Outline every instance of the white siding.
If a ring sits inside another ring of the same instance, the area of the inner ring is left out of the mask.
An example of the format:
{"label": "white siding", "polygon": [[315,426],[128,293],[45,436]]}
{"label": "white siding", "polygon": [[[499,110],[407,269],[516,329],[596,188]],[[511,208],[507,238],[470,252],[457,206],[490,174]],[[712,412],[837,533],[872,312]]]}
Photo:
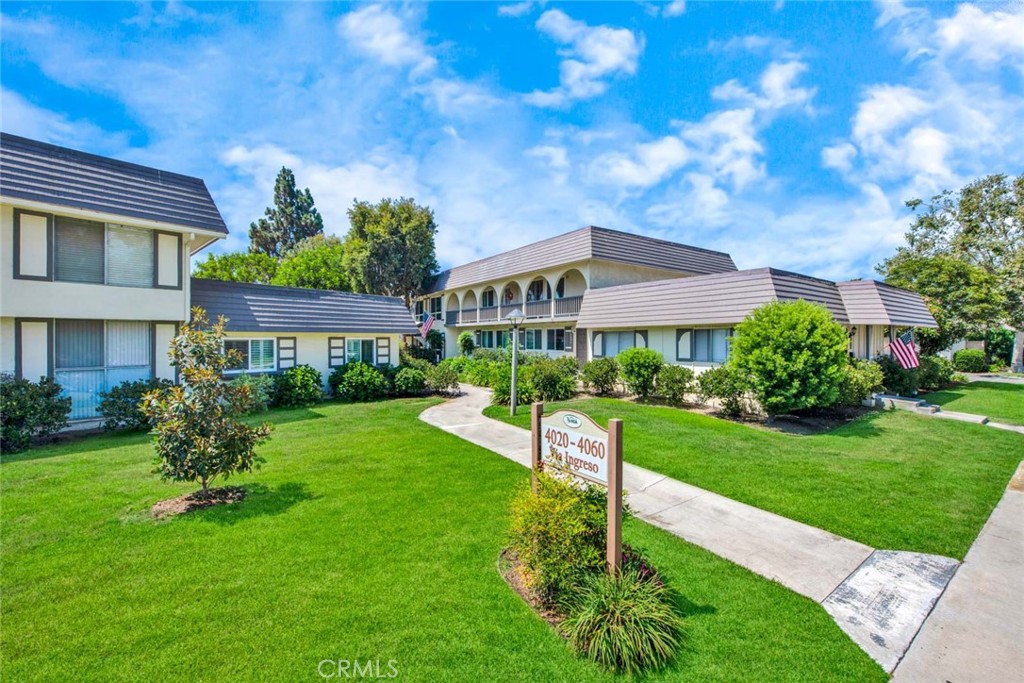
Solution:
{"label": "white siding", "polygon": [[157,240],[158,256],[158,285],[164,287],[179,287],[181,283],[179,277],[179,244],[180,236],[160,233]]}
{"label": "white siding", "polygon": [[46,277],[49,269],[49,257],[48,242],[49,222],[47,217],[22,213],[19,218],[19,243],[20,275],[27,276]]}
{"label": "white siding", "polygon": [[170,361],[168,357],[169,346],[176,333],[176,326],[173,324],[156,324],[154,328],[155,370],[155,375],[157,379],[175,380],[175,368],[170,365]]}
{"label": "white siding", "polygon": [[49,352],[48,325],[44,322],[22,322],[20,345],[22,358],[21,363],[22,377],[36,382],[41,377],[49,374]]}

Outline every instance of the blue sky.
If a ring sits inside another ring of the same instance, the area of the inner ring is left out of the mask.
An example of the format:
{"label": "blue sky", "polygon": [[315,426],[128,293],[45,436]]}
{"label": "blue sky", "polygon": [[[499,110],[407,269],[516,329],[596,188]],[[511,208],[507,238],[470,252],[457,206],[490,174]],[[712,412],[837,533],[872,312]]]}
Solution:
{"label": "blue sky", "polygon": [[740,268],[770,265],[831,278],[864,277],[899,244],[910,217],[902,203],[995,172],[1018,174],[1024,169],[1024,4],[714,3],[691,2],[354,4],[4,3],[2,8],[2,124],[5,131],[205,178],[232,233],[216,250],[245,248],[248,224],[263,213],[279,166],[287,164],[313,193],[330,232],[344,234],[351,200],[407,195],[434,208],[439,225],[438,256],[450,266],[592,223],[731,252]]}

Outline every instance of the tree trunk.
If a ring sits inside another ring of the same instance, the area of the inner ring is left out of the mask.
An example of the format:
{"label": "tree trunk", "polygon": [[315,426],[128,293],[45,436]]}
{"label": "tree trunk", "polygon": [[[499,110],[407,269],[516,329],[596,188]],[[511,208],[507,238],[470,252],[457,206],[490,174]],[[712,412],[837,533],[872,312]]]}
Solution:
{"label": "tree trunk", "polygon": [[208,480],[205,476],[201,481],[202,486],[201,497],[206,500],[209,497]]}
{"label": "tree trunk", "polygon": [[1011,360],[1011,372],[1024,372],[1024,330],[1015,330],[1013,349]]}

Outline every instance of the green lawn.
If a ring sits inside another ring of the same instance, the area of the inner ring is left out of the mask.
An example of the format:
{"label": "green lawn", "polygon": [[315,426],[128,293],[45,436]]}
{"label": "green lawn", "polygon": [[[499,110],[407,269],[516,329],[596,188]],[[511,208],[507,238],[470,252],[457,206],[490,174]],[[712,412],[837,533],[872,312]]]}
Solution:
{"label": "green lawn", "polygon": [[[506,507],[512,492],[529,481],[526,469],[420,422],[416,417],[431,401],[411,400],[357,406],[325,405],[309,410],[272,413],[274,437],[262,450],[268,462],[260,472],[228,481],[246,485],[252,494],[242,503],[157,523],[147,512],[153,503],[196,488],[162,482],[153,474],[152,447],[144,434],[97,437],[5,458],[0,467],[2,537],[0,662],[5,680],[60,680],[70,676],[94,680],[316,681],[321,660],[381,660],[382,676],[393,659],[402,681],[618,681],[572,654],[562,640],[507,587],[495,569],[506,531]],[[650,526],[632,519],[625,529],[625,540],[646,549],[680,594],[686,616],[685,651],[672,668],[650,681],[885,681],[885,674],[840,631],[818,604]]]}
{"label": "green lawn", "polygon": [[[643,405],[614,399],[580,399],[547,407],[572,407],[591,414],[604,425],[610,416],[624,419],[624,455],[629,462],[732,498],[882,549],[909,550],[962,558],[1001,496],[1024,450],[1024,436],[977,425],[940,420],[898,411],[873,413],[829,433],[811,436],[796,436],[768,431],[678,409]],[[490,407],[485,414],[509,421],[506,408]],[[528,429],[529,411],[523,410],[513,422]]]}
{"label": "green lawn", "polygon": [[953,411],[981,414],[989,417],[993,420],[1024,426],[1024,384],[1014,384],[994,382],[973,382],[947,390],[925,394],[921,396],[924,400]]}

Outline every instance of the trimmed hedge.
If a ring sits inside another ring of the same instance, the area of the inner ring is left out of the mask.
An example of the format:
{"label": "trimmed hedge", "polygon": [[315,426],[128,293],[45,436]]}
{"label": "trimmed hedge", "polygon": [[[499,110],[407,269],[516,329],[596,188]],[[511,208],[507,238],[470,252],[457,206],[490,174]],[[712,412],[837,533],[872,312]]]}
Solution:
{"label": "trimmed hedge", "polygon": [[275,376],[273,398],[274,405],[285,407],[302,407],[316,404],[323,399],[322,376],[320,372],[311,366],[303,364],[290,368]]}
{"label": "trimmed hedge", "polygon": [[620,368],[620,374],[627,388],[630,392],[639,396],[642,400],[646,400],[654,391],[659,373],[664,365],[663,355],[653,349],[638,347],[633,347],[621,352],[616,359]]}
{"label": "trimmed hedge", "polygon": [[967,373],[978,373],[988,371],[988,364],[985,359],[985,352],[979,349],[962,349],[955,352],[953,356],[953,364],[956,371]]}

